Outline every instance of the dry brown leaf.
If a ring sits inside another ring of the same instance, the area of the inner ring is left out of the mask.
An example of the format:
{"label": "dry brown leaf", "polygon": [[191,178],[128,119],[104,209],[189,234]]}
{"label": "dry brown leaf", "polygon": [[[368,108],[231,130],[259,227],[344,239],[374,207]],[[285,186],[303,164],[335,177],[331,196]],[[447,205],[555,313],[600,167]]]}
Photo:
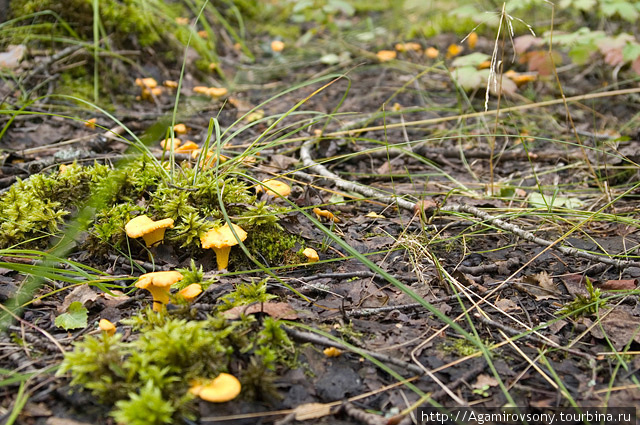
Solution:
{"label": "dry brown leaf", "polygon": [[[632,339],[640,344],[640,333],[638,329],[639,318],[630,313],[624,306],[619,306],[612,310],[600,310],[599,315],[602,319],[599,324],[595,324],[590,331],[591,335],[598,339],[604,339],[606,332],[606,337],[611,341],[616,350],[620,350],[626,346]],[[591,326],[594,323],[589,319],[585,317],[584,321],[587,326]]]}
{"label": "dry brown leaf", "polygon": [[98,294],[98,297],[103,299],[103,304],[104,302],[105,307],[116,307],[129,299],[129,297],[122,292],[115,290],[110,291],[113,295],[105,293]]}
{"label": "dry brown leaf", "polygon": [[504,298],[501,299],[495,302],[495,306],[500,309],[506,312],[509,311],[520,309],[520,308],[515,302],[510,299]]}
{"label": "dry brown leaf", "polygon": [[301,421],[320,418],[331,414],[331,406],[327,404],[319,403],[308,403],[297,406],[293,411],[295,415],[295,419]]}
{"label": "dry brown leaf", "polygon": [[77,287],[70,292],[64,299],[63,303],[57,307],[58,313],[62,313],[66,312],[71,303],[78,301],[85,307],[87,302],[94,302],[98,298],[98,294],[88,285],[84,284]]}
{"label": "dry brown leaf", "polygon": [[243,315],[247,315],[259,313],[263,313],[267,314],[275,319],[295,320],[299,318],[296,312],[288,303],[280,302],[267,302],[263,303],[256,303],[245,306],[238,306],[224,312],[223,315],[228,319],[232,320],[240,318]]}
{"label": "dry brown leaf", "polygon": [[621,280],[608,280],[601,285],[599,289],[606,290],[632,290],[636,289],[638,283],[638,279],[623,279]]}
{"label": "dry brown leaf", "polygon": [[483,388],[486,386],[492,387],[496,387],[498,384],[497,380],[493,377],[486,374],[479,374],[476,381],[473,385],[472,383],[472,388],[478,389]]}
{"label": "dry brown leaf", "polygon": [[546,271],[541,272],[524,278],[525,282],[532,285],[522,286],[521,289],[533,296],[538,300],[550,299],[554,299],[558,297],[557,289],[552,279]]}

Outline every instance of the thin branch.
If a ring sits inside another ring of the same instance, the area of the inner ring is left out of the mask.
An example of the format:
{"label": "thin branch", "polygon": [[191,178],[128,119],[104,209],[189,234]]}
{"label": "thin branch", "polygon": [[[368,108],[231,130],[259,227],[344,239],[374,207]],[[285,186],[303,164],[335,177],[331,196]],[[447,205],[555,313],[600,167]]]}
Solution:
{"label": "thin branch", "polygon": [[[579,257],[613,266],[619,269],[624,269],[631,266],[640,267],[640,261],[622,260],[589,253],[572,247],[568,247],[555,242],[546,240],[520,228],[516,225],[506,222],[470,205],[464,204],[455,204],[441,208],[439,212],[452,213],[462,212],[469,214],[503,230],[510,232],[521,238],[539,245],[555,249],[567,255]],[[314,161],[311,157],[311,147],[316,140],[308,140],[300,147],[300,157],[305,167],[315,173],[333,181],[336,186],[346,191],[353,191],[389,204],[395,204],[406,210],[415,211],[416,203],[393,195],[389,195],[372,187],[345,180],[330,171],[324,166]]]}

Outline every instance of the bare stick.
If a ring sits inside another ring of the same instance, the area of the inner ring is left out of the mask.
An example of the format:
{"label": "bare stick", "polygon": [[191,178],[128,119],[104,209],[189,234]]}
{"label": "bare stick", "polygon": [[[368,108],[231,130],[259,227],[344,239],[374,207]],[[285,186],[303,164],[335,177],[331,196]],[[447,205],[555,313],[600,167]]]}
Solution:
{"label": "bare stick", "polygon": [[[562,245],[557,242],[548,241],[520,228],[516,225],[506,222],[470,205],[458,204],[442,208],[438,211],[452,213],[461,212],[469,214],[503,230],[511,232],[521,238],[539,245],[556,249],[564,254],[579,257],[613,266],[619,269],[623,269],[631,266],[640,267],[640,262],[636,261],[616,259],[590,253]],[[337,187],[347,191],[354,191],[371,198],[390,204],[395,204],[406,210],[415,211],[416,203],[393,195],[389,195],[375,188],[357,183],[344,180],[311,158],[311,147],[315,140],[308,140],[300,147],[300,157],[305,167],[317,174],[333,181]]]}

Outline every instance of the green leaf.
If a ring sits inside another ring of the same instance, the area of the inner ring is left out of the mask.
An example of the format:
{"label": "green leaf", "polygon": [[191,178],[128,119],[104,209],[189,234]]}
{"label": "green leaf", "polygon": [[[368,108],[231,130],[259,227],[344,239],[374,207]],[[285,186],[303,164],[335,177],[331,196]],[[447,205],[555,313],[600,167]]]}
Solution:
{"label": "green leaf", "polygon": [[457,57],[452,63],[452,67],[474,66],[474,67],[489,59],[491,57],[487,54],[476,52],[468,55]]}
{"label": "green leaf", "polygon": [[479,70],[472,66],[464,66],[454,70],[452,73],[457,83],[466,90],[470,90],[486,86],[489,75],[489,69]]}
{"label": "green leaf", "polygon": [[604,2],[601,5],[601,11],[606,17],[610,17],[617,14],[622,18],[629,22],[634,23],[638,18],[639,12],[631,2],[621,1],[616,1],[608,3]]}
{"label": "green leaf", "polygon": [[623,59],[626,61],[631,62],[635,60],[639,57],[640,57],[640,44],[633,42],[629,43],[627,43],[623,48]]}
{"label": "green leaf", "polygon": [[529,195],[528,200],[529,204],[533,207],[537,208],[541,208],[564,207],[568,209],[577,209],[583,207],[584,203],[580,200],[576,198],[570,198],[557,196],[543,195],[537,192],[534,192]]}
{"label": "green leaf", "polygon": [[594,52],[597,51],[597,47],[593,44],[578,44],[571,48],[568,54],[573,63],[577,65],[583,65],[589,62]]}
{"label": "green leaf", "polygon": [[86,328],[88,319],[88,310],[83,306],[81,302],[76,301],[71,303],[66,313],[59,315],[55,320],[55,325],[66,330],[73,329]]}

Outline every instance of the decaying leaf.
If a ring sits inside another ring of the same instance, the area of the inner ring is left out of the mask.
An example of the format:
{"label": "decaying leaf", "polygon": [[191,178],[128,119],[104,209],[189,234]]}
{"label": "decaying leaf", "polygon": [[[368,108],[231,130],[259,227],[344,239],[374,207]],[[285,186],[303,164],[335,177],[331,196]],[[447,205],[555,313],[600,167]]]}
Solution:
{"label": "decaying leaf", "polygon": [[520,308],[515,302],[510,299],[506,298],[503,298],[495,302],[495,306],[500,309],[506,312],[509,311],[520,309]]}
{"label": "decaying leaf", "polygon": [[299,318],[296,312],[288,303],[282,302],[267,302],[263,303],[256,303],[245,306],[238,306],[224,312],[223,315],[228,319],[234,320],[239,318],[243,315],[247,315],[259,313],[263,313],[267,314],[275,319],[295,320]]}
{"label": "decaying leaf", "polygon": [[486,374],[479,374],[476,381],[473,385],[472,383],[472,388],[477,389],[487,387],[485,386],[491,387],[495,387],[498,385],[498,381],[493,377]]}
{"label": "decaying leaf", "polygon": [[635,290],[638,284],[638,279],[623,279],[621,280],[608,280],[601,285],[600,284],[600,289],[605,290]]}
{"label": "decaying leaf", "polygon": [[79,302],[83,307],[89,302],[93,302],[97,299],[99,295],[88,285],[80,285],[71,291],[64,299],[62,304],[57,307],[58,313],[62,313],[68,310],[69,306],[74,302]]}
{"label": "decaying leaf", "polygon": [[638,332],[639,318],[630,313],[625,306],[619,306],[611,310],[600,310],[599,315],[602,319],[592,327],[593,321],[587,318],[583,319],[586,325],[591,328],[590,332],[592,336],[598,339],[604,339],[606,333],[606,338],[609,340],[616,350],[620,350],[626,346],[632,339],[640,344],[640,332]]}
{"label": "decaying leaf", "polygon": [[546,271],[542,271],[542,272],[525,277],[523,281],[530,285],[521,285],[517,287],[521,289],[536,298],[536,300],[553,299],[557,298],[558,296],[557,288],[552,279]]}

